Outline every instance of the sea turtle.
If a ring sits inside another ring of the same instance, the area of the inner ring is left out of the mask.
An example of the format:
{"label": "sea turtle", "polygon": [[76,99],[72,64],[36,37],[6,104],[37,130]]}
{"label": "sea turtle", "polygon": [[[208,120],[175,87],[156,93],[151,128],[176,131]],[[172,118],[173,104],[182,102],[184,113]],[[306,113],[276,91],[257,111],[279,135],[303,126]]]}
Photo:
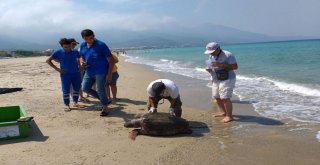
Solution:
{"label": "sea turtle", "polygon": [[131,120],[127,122],[123,125],[127,128],[137,128],[141,127],[141,129],[136,129],[132,130],[129,134],[129,138],[133,140],[135,140],[136,136],[139,135],[160,136],[170,136],[178,134],[191,134],[192,130],[189,128],[189,124],[186,120],[179,117],[174,116],[167,113],[148,113],[144,114],[141,114],[136,116],[136,118]]}

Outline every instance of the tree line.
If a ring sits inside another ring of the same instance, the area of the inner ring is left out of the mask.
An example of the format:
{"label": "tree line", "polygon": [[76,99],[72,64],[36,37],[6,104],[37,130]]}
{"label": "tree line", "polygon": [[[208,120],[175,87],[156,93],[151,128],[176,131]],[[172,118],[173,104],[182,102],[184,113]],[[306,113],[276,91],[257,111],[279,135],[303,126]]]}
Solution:
{"label": "tree line", "polygon": [[47,56],[51,54],[53,50],[47,49],[49,50],[44,51],[40,51],[26,50],[11,50],[3,51],[5,50],[0,50],[0,58],[10,58],[27,57],[43,56]]}

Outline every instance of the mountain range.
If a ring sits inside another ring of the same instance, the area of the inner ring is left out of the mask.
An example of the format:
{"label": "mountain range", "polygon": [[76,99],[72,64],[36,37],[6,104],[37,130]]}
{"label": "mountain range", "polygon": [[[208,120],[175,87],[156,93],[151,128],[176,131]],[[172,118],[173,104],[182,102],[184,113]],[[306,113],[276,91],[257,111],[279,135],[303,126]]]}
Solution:
{"label": "mountain range", "polygon": [[[308,39],[308,37],[299,36],[285,37],[273,37],[262,34],[244,31],[234,28],[219,25],[209,24],[197,26],[187,28],[179,25],[173,25],[165,27],[160,27],[156,29],[141,31],[117,30],[105,30],[95,31],[97,38],[103,41],[105,41],[110,48],[147,48],[176,47],[202,46],[211,41],[216,41],[222,43],[239,43],[262,42],[296,39]],[[4,37],[0,35],[0,50],[7,50],[18,49],[33,50],[58,49],[59,47],[58,40],[63,37],[58,37],[48,34],[48,39],[40,43],[36,43],[31,41],[26,41],[21,38]],[[74,36],[79,42],[83,42],[79,34],[71,34],[70,32],[69,36]]]}

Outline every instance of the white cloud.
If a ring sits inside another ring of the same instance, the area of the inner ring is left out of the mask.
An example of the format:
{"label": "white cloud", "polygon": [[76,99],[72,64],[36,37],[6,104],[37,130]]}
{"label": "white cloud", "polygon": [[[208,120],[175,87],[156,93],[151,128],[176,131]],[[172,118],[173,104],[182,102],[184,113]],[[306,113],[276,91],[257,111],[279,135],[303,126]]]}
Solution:
{"label": "white cloud", "polygon": [[201,12],[205,5],[206,7],[207,3],[207,0],[200,0],[198,4],[195,6],[194,11],[196,13],[197,13]]}
{"label": "white cloud", "polygon": [[[33,32],[39,34],[69,32],[78,32],[85,28],[92,28],[96,30],[121,29],[136,31],[141,31],[161,25],[169,23],[175,20],[173,17],[165,16],[160,17],[144,11],[140,11],[133,13],[126,13],[107,10],[95,10],[75,1],[61,0],[50,1],[44,0],[29,0],[28,3],[17,0],[0,0],[0,26],[1,28],[0,35],[15,36],[27,36],[34,35]],[[102,0],[110,2],[113,0]],[[121,0],[121,2],[125,2],[127,0]]]}

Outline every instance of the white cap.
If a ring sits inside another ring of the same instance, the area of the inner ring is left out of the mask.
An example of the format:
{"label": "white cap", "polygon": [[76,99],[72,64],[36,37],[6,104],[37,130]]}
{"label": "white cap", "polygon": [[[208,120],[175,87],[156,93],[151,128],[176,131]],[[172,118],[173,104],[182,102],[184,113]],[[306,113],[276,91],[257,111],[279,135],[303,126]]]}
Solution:
{"label": "white cap", "polygon": [[205,50],[204,54],[210,54],[216,50],[216,49],[220,47],[221,46],[217,43],[215,42],[211,42],[207,44],[206,47],[206,52]]}

